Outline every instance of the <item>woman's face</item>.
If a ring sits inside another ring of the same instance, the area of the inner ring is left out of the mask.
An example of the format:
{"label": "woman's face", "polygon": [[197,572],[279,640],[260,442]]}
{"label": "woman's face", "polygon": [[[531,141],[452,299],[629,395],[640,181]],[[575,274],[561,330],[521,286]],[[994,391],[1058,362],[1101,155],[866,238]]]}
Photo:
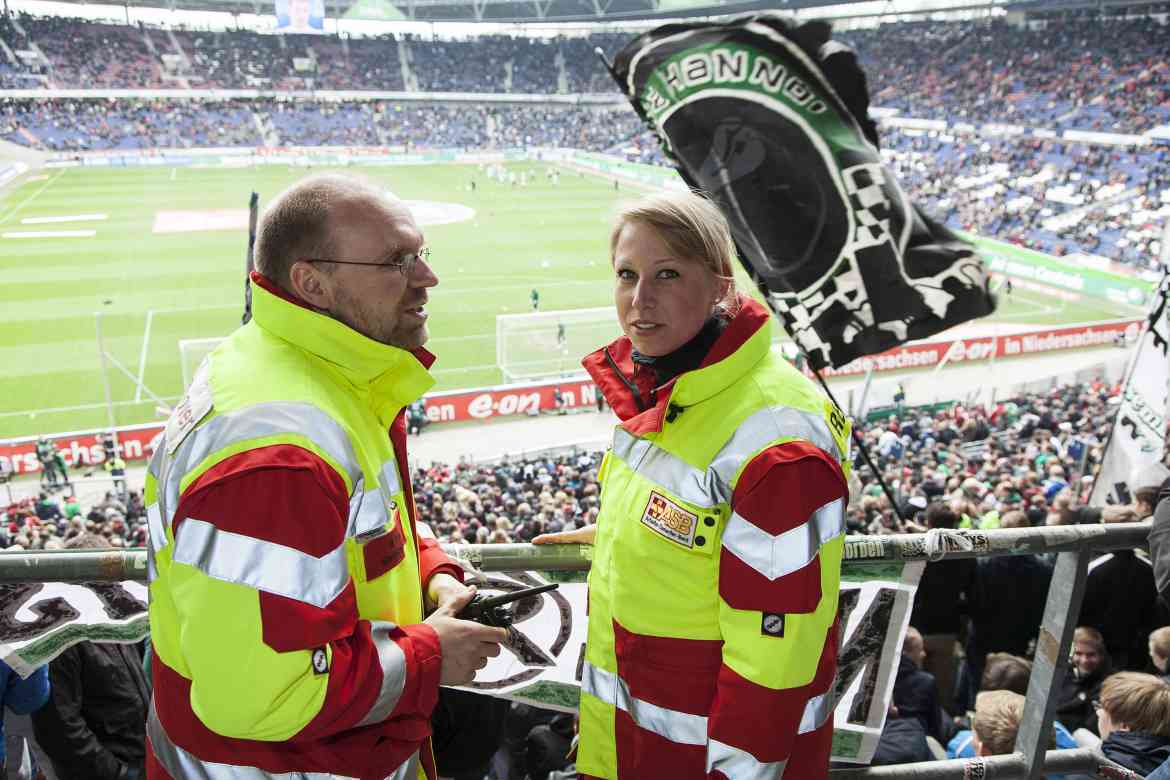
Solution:
{"label": "woman's face", "polygon": [[648,356],[661,356],[671,353],[695,337],[712,312],[721,295],[721,281],[699,260],[675,256],[652,227],[636,222],[628,222],[622,228],[616,244],[614,259],[616,307],[623,331],[638,352]]}

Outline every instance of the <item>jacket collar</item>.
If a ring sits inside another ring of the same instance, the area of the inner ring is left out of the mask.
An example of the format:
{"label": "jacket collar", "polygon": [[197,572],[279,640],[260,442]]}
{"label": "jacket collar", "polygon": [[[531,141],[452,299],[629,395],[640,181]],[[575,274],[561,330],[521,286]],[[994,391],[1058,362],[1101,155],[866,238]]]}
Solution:
{"label": "jacket collar", "polygon": [[[641,379],[632,360],[633,347],[628,337],[623,336],[586,357],[582,363],[626,429],[632,433],[639,434],[661,431],[670,406],[687,407],[712,397],[733,384],[765,356],[770,348],[770,316],[766,308],[756,301],[741,294],[739,298],[740,311],[727,326],[711,348],[699,368],[682,374],[655,389],[655,405],[642,411],[628,385],[628,378]],[[644,367],[636,367],[643,373],[653,373]]]}
{"label": "jacket collar", "polygon": [[281,288],[258,272],[252,272],[253,293],[252,302],[254,320],[257,326],[272,335],[290,343],[329,364],[355,386],[372,393],[381,401],[392,402],[396,407],[406,406],[421,396],[435,381],[428,371],[435,359],[433,355],[421,347],[413,352],[374,341],[343,324],[315,310],[307,303]]}

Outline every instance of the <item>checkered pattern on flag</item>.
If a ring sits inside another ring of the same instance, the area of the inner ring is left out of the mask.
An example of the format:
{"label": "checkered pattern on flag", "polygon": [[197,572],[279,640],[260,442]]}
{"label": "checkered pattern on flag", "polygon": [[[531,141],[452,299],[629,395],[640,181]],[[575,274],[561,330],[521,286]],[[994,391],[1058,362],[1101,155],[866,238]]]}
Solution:
{"label": "checkered pattern on flag", "polygon": [[843,365],[863,355],[884,351],[908,340],[923,338],[994,310],[986,268],[972,247],[916,209],[883,165],[876,144],[876,130],[868,118],[865,79],[851,50],[824,34],[819,37],[775,14],[758,14],[726,22],[667,25],[640,36],[619,53],[612,73],[688,184],[708,194],[728,218],[741,260],[774,311],[816,368]]}

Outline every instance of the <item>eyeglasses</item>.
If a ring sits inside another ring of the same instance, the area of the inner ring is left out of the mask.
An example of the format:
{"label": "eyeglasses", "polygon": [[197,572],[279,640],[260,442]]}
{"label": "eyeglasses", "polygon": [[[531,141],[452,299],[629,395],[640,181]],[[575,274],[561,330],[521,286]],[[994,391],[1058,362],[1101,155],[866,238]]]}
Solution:
{"label": "eyeglasses", "polygon": [[303,258],[305,262],[314,263],[326,263],[346,265],[371,266],[385,268],[398,268],[404,277],[410,277],[419,261],[429,262],[431,252],[429,248],[424,248],[415,253],[402,255],[399,260],[388,262],[358,261],[350,261],[316,258]]}

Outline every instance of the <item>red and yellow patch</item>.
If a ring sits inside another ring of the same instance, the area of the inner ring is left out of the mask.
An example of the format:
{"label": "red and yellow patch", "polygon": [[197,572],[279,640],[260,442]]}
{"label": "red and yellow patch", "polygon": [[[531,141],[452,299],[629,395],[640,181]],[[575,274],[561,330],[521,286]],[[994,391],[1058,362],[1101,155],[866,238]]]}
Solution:
{"label": "red and yellow patch", "polygon": [[698,516],[671,501],[653,490],[640,522],[667,539],[690,549],[694,547],[694,541],[698,525]]}

